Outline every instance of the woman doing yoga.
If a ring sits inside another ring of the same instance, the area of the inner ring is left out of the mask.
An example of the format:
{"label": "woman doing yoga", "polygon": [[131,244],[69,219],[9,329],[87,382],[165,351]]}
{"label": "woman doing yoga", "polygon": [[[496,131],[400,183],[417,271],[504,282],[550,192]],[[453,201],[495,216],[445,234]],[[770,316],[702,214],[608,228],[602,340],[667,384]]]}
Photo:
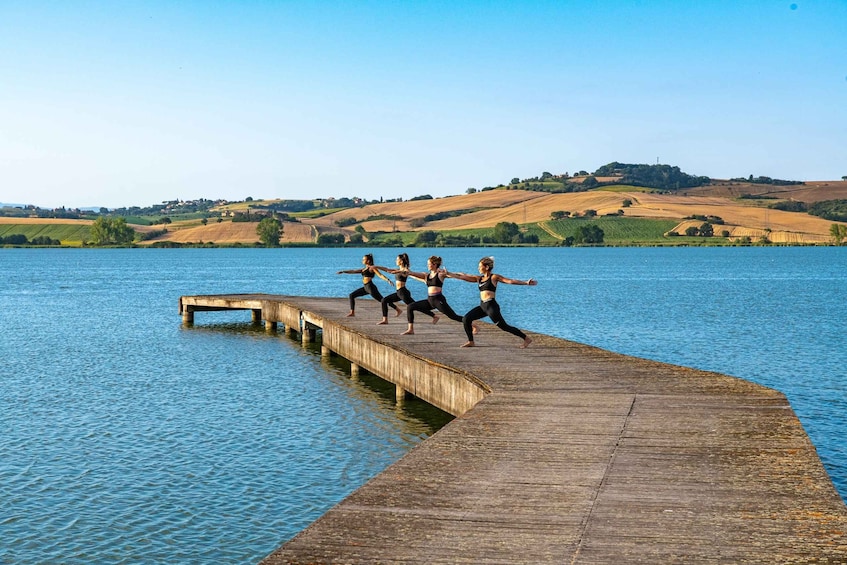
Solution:
{"label": "woman doing yoga", "polygon": [[461,347],[471,347],[475,345],[473,336],[474,332],[473,322],[487,316],[502,330],[510,333],[524,340],[520,348],[526,348],[532,341],[524,332],[506,323],[501,314],[499,305],[495,299],[496,287],[499,282],[516,285],[536,285],[537,281],[531,278],[526,281],[512,279],[493,273],[494,257],[485,257],[479,261],[478,268],[480,275],[478,276],[461,273],[449,273],[450,277],[477,283],[480,293],[480,304],[468,312],[463,319],[463,325],[468,341]]}
{"label": "woman doing yoga", "polygon": [[[376,325],[384,325],[388,323],[388,308],[391,307],[396,310],[396,316],[400,316],[401,310],[394,304],[401,300],[407,305],[414,303],[410,292],[406,286],[406,282],[410,274],[410,261],[407,253],[402,253],[397,256],[396,263],[398,269],[391,269],[383,267],[376,267],[380,269],[395,275],[395,282],[396,292],[383,298],[381,302],[382,310],[382,320]],[[431,310],[422,310],[423,313],[433,318],[433,323],[437,322],[438,317],[433,314]]]}
{"label": "woman doing yoga", "polygon": [[[441,268],[442,258],[433,255],[428,261],[429,273],[408,272],[410,276],[427,283],[428,299],[417,301],[408,306],[407,313],[408,329],[400,335],[414,335],[414,312],[436,309],[451,319],[461,322],[463,318],[455,313],[448,303],[442,292],[443,283],[448,274],[446,270]],[[433,323],[438,320],[435,316]]]}
{"label": "woman doing yoga", "polygon": [[373,281],[373,277],[377,276],[389,282],[388,278],[380,272],[378,268],[374,266],[373,254],[365,254],[362,260],[364,267],[360,269],[342,270],[337,272],[337,274],[361,274],[363,283],[363,287],[356,290],[349,294],[350,311],[346,317],[351,317],[355,316],[355,298],[370,294],[376,300],[381,302],[383,298]]}

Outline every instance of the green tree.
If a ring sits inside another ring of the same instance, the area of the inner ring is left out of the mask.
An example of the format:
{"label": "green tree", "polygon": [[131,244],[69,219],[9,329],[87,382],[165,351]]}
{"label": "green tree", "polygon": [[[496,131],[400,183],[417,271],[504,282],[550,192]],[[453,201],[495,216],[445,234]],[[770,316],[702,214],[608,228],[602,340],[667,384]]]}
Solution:
{"label": "green tree", "polygon": [[514,237],[520,233],[518,225],[513,222],[500,222],[495,225],[493,235],[494,241],[498,243],[510,243]]}
{"label": "green tree", "polygon": [[598,226],[594,224],[584,226],[580,226],[573,241],[578,244],[599,244],[604,242],[604,231]]}
{"label": "green tree", "polygon": [[280,222],[273,218],[264,218],[258,223],[256,231],[260,241],[267,247],[278,247],[279,245],[283,230]]}
{"label": "green tree", "polygon": [[690,227],[686,228],[685,233],[688,236],[696,236],[700,234],[699,230],[700,229],[695,226],[688,226]]}
{"label": "green tree", "polygon": [[570,213],[563,211],[555,211],[551,212],[551,219],[556,220],[560,220],[566,217]]}
{"label": "green tree", "polygon": [[341,233],[325,233],[319,235],[316,242],[322,245],[343,244],[345,240],[345,236]]}
{"label": "green tree", "polygon": [[437,232],[429,230],[425,230],[418,233],[414,241],[414,245],[419,246],[423,246],[430,245],[436,242],[436,240],[439,234]]}
{"label": "green tree", "polygon": [[712,237],[714,234],[714,230],[713,225],[707,222],[702,224],[699,228],[699,235],[703,237]]}
{"label": "green tree", "polygon": [[830,234],[837,245],[842,245],[847,239],[847,225],[837,224],[832,224],[830,228]]}
{"label": "green tree", "polygon": [[92,243],[97,246],[110,245],[128,245],[134,240],[136,234],[135,230],[128,225],[124,217],[112,218],[102,216],[96,219],[91,227],[91,231]]}

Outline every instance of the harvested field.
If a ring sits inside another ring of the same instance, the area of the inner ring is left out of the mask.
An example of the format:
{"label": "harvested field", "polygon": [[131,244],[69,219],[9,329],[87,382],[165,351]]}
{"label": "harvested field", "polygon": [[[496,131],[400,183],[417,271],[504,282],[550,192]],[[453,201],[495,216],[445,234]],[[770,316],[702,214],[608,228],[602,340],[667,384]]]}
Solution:
{"label": "harvested field", "polygon": [[[196,225],[180,229],[179,225],[168,226],[169,232],[163,236],[143,242],[149,244],[159,241],[170,241],[180,243],[195,243],[199,242],[221,244],[244,243],[248,244],[260,242],[256,231],[257,223],[251,222],[237,222],[225,221],[221,223],[213,222],[206,225]],[[315,238],[313,229],[307,224],[285,222],[283,226],[283,236],[280,242],[313,242]]]}

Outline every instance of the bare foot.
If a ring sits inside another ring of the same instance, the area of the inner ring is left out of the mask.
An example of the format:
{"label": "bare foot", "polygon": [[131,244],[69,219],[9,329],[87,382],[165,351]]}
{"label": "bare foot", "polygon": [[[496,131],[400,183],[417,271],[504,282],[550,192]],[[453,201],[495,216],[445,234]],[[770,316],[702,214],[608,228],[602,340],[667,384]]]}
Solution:
{"label": "bare foot", "polygon": [[399,335],[414,335],[414,333],[413,329],[409,329],[404,332],[403,332]]}
{"label": "bare foot", "polygon": [[388,324],[388,323],[387,319],[384,318],[379,322],[375,325],[384,325]]}
{"label": "bare foot", "polygon": [[349,313],[348,313],[346,317],[354,317],[355,315],[356,314],[352,311]]}
{"label": "bare foot", "polygon": [[527,348],[530,344],[532,341],[532,339],[531,338],[527,336],[524,341],[524,343],[519,347],[522,348]]}
{"label": "bare foot", "polygon": [[475,343],[473,341],[469,341],[467,342],[460,347],[464,348],[471,347],[475,347]]}
{"label": "bare foot", "polygon": [[479,327],[475,324],[473,324],[472,327],[472,332],[474,335],[478,334],[479,330]]}
{"label": "bare foot", "polygon": [[436,315],[434,315],[432,320],[432,324],[436,324],[440,318]]}
{"label": "bare foot", "polygon": [[402,311],[402,309],[400,308],[395,308],[396,312],[395,315],[396,317],[401,315]]}

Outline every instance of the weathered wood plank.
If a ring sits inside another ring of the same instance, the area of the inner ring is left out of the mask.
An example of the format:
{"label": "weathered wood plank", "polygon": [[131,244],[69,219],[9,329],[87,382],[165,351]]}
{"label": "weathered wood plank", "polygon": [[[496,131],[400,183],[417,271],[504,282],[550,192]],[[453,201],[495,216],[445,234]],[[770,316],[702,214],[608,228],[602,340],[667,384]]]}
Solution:
{"label": "weathered wood plank", "polygon": [[834,488],[803,428],[782,393],[729,376],[637,359],[537,333],[529,350],[518,349],[519,339],[484,325],[474,349],[459,349],[464,340],[461,326],[445,319],[437,325],[417,324],[415,336],[400,336],[404,324],[373,325],[380,317],[377,305],[363,302],[355,318],[346,318],[347,302],[343,299],[241,295],[186,301],[194,306],[263,304],[262,318],[306,318],[323,328],[324,346],[437,405],[448,406],[457,418],[270,555],[264,563],[737,563],[847,563],[847,508]]}

